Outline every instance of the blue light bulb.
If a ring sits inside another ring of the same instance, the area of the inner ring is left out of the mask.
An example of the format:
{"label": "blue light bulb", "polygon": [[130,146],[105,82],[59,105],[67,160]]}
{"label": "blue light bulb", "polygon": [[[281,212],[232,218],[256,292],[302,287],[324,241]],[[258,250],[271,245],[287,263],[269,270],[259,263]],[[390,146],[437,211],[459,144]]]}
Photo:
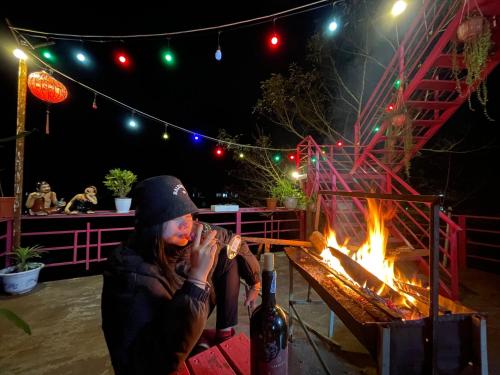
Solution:
{"label": "blue light bulb", "polygon": [[222,53],[220,48],[218,48],[215,53],[215,58],[218,62],[219,61],[222,59]]}

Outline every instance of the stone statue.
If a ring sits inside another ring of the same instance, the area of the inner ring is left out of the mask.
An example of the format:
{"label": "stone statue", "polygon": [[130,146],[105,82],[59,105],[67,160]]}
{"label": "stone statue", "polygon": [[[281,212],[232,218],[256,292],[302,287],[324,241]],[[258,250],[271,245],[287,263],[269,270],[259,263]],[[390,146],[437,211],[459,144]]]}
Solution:
{"label": "stone statue", "polygon": [[38,191],[29,194],[26,201],[25,205],[29,210],[29,215],[47,215],[61,212],[65,204],[62,200],[58,202],[56,193],[51,190],[50,184],[45,181],[37,182],[36,189]]}
{"label": "stone statue", "polygon": [[88,186],[83,193],[78,194],[73,197],[66,206],[65,213],[69,214],[88,213],[94,213],[93,207],[98,204],[97,197],[97,190],[95,186]]}

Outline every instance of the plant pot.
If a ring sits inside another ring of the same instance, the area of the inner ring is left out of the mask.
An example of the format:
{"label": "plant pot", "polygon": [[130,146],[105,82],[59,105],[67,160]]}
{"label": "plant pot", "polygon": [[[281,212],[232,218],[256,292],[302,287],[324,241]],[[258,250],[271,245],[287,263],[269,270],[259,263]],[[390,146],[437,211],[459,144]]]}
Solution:
{"label": "plant pot", "polygon": [[291,197],[285,197],[283,202],[285,207],[285,208],[292,209],[296,209],[298,201],[297,198]]}
{"label": "plant pot", "polygon": [[457,30],[457,37],[461,42],[465,42],[475,38],[479,36],[483,32],[484,22],[485,21],[483,17],[479,15],[475,15],[463,21],[459,26]]}
{"label": "plant pot", "polygon": [[15,197],[0,197],[0,218],[13,218],[14,214],[14,207]]}
{"label": "plant pot", "polygon": [[131,203],[132,199],[130,198],[115,198],[115,202],[116,212],[119,213],[128,213],[130,210]]}
{"label": "plant pot", "polygon": [[401,113],[399,114],[395,114],[391,119],[391,123],[392,125],[397,127],[401,127],[405,124],[408,119],[408,115],[405,113]]}
{"label": "plant pot", "polygon": [[277,198],[266,198],[266,207],[269,209],[276,209],[277,205]]}
{"label": "plant pot", "polygon": [[30,266],[36,266],[36,268],[31,269],[27,271],[21,272],[11,273],[15,268],[15,266],[8,267],[0,270],[0,278],[2,279],[4,291],[10,294],[23,294],[28,292],[35,288],[37,284],[40,271],[45,265],[41,263],[29,263]]}

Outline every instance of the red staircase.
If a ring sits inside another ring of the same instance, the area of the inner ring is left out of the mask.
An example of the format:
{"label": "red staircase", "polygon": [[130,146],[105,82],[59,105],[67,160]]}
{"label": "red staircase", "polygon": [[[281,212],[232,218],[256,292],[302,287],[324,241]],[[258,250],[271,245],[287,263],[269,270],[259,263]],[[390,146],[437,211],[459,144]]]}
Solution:
{"label": "red staircase", "polygon": [[[400,45],[365,106],[355,125],[355,146],[320,146],[310,137],[306,137],[297,147],[297,166],[300,172],[308,175],[305,185],[306,192],[309,196],[320,190],[377,192],[394,194],[415,195],[420,194],[406,183],[400,175],[405,165],[434,135],[467,99],[465,84],[461,86],[465,95],[459,95],[452,73],[451,44],[462,17],[463,0],[433,1],[425,0]],[[427,249],[429,242],[429,209],[423,204],[404,202],[392,202],[391,207],[397,211],[389,226],[391,237],[398,240],[400,245],[412,249]],[[365,234],[365,204],[362,200],[339,197],[324,197],[320,205],[331,225],[341,237],[349,238],[353,241],[363,241]],[[461,228],[447,216],[441,212],[440,249],[441,293],[458,300],[458,282],[457,233]],[[388,122],[384,121],[386,108],[394,99],[393,83],[398,79],[408,83],[403,85],[403,99],[412,118],[412,142],[410,151],[405,158],[403,136],[396,136],[389,159],[386,145]],[[500,25],[495,25],[495,15],[500,23],[500,0],[476,0],[481,12],[491,20],[492,35],[495,45],[485,72],[485,78],[500,62]],[[420,264],[424,270],[428,271],[427,259],[422,257]]]}

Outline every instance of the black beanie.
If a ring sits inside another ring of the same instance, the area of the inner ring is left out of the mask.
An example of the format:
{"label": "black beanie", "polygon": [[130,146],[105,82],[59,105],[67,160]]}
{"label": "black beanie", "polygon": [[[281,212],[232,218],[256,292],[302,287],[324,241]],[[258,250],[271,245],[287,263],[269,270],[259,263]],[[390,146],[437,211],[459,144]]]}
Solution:
{"label": "black beanie", "polygon": [[136,206],[135,216],[136,222],[145,225],[159,224],[172,219],[188,214],[196,213],[198,209],[192,201],[182,183],[178,178],[171,176],[164,175],[162,176],[157,176],[146,179],[136,185],[133,195]]}

